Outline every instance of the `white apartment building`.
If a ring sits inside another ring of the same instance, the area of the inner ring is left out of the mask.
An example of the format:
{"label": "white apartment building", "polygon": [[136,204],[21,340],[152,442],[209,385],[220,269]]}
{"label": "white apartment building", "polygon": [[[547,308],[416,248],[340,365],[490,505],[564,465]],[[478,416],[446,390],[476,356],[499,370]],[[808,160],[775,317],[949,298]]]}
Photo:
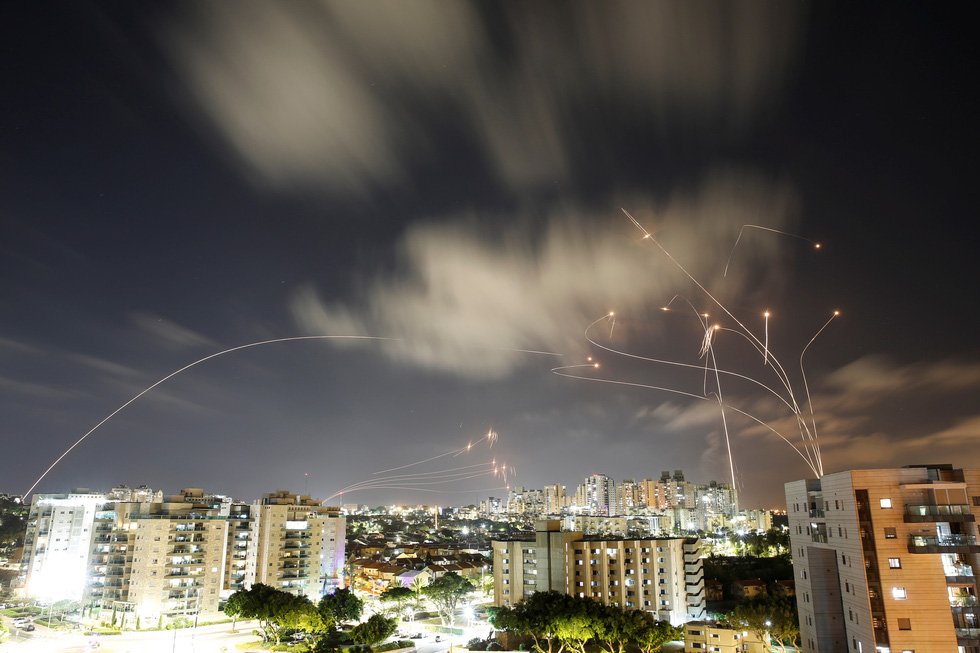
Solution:
{"label": "white apartment building", "polygon": [[785,486],[802,642],[805,653],[832,651],[866,653],[954,652],[973,653],[980,651],[980,622],[977,605],[980,546],[977,541],[977,514],[980,510],[980,470],[954,469],[950,464],[886,469],[849,471],[826,475],[819,479],[794,481]]}
{"label": "white apartment building", "polygon": [[33,494],[28,520],[22,565],[26,594],[46,600],[65,599],[80,600],[83,593],[96,514],[106,505],[106,494],[84,489],[80,489],[64,494]]}

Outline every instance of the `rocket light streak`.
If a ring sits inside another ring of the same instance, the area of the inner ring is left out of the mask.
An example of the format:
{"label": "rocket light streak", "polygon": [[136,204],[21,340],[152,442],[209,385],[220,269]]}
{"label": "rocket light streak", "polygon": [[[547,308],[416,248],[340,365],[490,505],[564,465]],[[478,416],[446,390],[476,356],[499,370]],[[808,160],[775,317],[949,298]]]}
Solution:
{"label": "rocket light streak", "polygon": [[424,490],[427,486],[440,485],[489,476],[495,476],[499,473],[493,461],[464,466],[409,474],[393,475],[376,478],[369,478],[347,486],[339,490],[325,499],[327,501],[348,492],[379,489],[401,489],[406,490],[417,489]]}
{"label": "rocket light streak", "polygon": [[727,277],[727,273],[734,253],[740,242],[743,233],[746,228],[752,228],[770,232],[785,236],[802,240],[811,243],[815,249],[821,249],[821,243],[799,235],[768,227],[751,224],[745,224],[740,227],[739,233],[733,246],[727,261],[723,274],[724,277]]}
{"label": "rocket light streak", "polygon": [[[643,234],[643,239],[652,241],[674,266],[678,269],[733,321],[739,326],[746,337],[763,351],[767,351],[767,346],[706,288],[647,230],[623,207],[622,212]],[[823,468],[818,445],[815,438],[802,415],[802,410],[797,401],[787,374],[775,356],[770,356],[781,377],[784,386],[792,403],[791,410],[797,419],[804,445],[808,449],[808,453],[813,455],[818,478],[823,475]],[[746,225],[756,228],[777,233],[786,233],[769,228],[756,225]],[[815,243],[815,247],[819,248],[819,244],[809,239],[791,234],[785,234]]]}
{"label": "rocket light streak", "polygon": [[496,432],[491,429],[487,434],[475,443],[471,442],[464,447],[459,449],[453,449],[432,457],[379,471],[373,472],[374,475],[383,474],[431,462],[447,456],[456,457],[471,450],[475,446],[484,441],[488,441],[488,448],[493,446],[496,441],[498,436]]}
{"label": "rocket light streak", "polygon": [[[809,442],[809,429],[793,405],[777,391],[755,378],[729,370],[717,368],[717,373],[745,380],[764,389],[786,406],[795,417],[801,429],[801,438],[804,444],[805,455],[781,433],[757,417],[738,411],[769,429],[793,447],[804,459],[816,475],[821,467],[814,463]],[[598,348],[624,357],[656,363],[700,370],[702,366],[679,362],[642,356],[609,347],[598,342],[589,335],[589,331],[597,324],[610,316],[606,315],[599,318],[586,327],[584,334],[589,343]],[[706,329],[707,314],[699,313],[685,296],[675,295],[667,305],[671,304],[678,298],[686,302],[691,308],[702,327]],[[772,368],[780,381],[791,395],[791,389],[787,379],[778,360],[773,359]],[[723,327],[717,330],[735,333],[745,340],[761,354],[762,348],[740,331]],[[708,361],[706,357],[703,370],[705,374],[703,395],[690,395],[703,399],[707,394],[707,385]],[[589,365],[568,366],[571,367],[588,367]]]}
{"label": "rocket light streak", "polygon": [[[760,381],[749,376],[719,369],[714,351],[714,332],[724,330],[720,325],[707,326],[707,314],[698,314],[698,320],[704,332],[699,355],[705,358],[704,396],[700,396],[674,389],[623,382],[605,379],[601,381],[665,391],[703,399],[707,397],[707,372],[710,358],[715,374],[718,400],[722,407],[722,418],[728,447],[730,470],[734,476],[734,462],[732,458],[720,381],[722,373],[746,380],[765,389],[787,406],[796,419],[804,451],[764,421],[741,410],[735,410],[764,426],[777,435],[793,448],[803,459],[818,478],[824,474],[808,387],[803,373],[805,390],[811,415],[810,425],[803,417],[802,410],[796,398],[790,378],[785,369],[768,347],[768,326],[769,310],[765,311],[765,341],[761,340],[675,259],[667,249],[626,210],[622,209],[623,214],[643,233],[643,239],[652,241],[668,260],[676,267],[741,329],[724,329],[738,334],[749,342],[763,357],[765,365],[770,365],[787,394],[785,397]],[[586,339],[593,345],[619,355],[641,360],[683,367],[701,367],[682,363],[639,356],[611,349],[596,342],[588,334],[589,329],[604,318],[599,318],[585,329]],[[819,249],[819,244],[808,239],[758,225],[744,225],[739,234],[739,240],[746,227],[761,229],[807,240]],[[556,374],[589,380],[598,380],[568,374],[562,371],[572,367],[560,367],[553,370]],[[801,355],[801,371],[803,354],[829,322],[814,335]],[[662,310],[668,311],[670,306],[680,295],[675,295]],[[693,310],[693,304],[684,298]]]}
{"label": "rocket light streak", "polygon": [[[313,335],[309,336],[296,336],[263,340],[233,347],[203,357],[174,371],[155,382],[135,395],[97,423],[88,431],[80,437],[52,462],[34,482],[23,495],[26,499],[41,481],[72,451],[103,425],[124,409],[155,388],[179,374],[211,359],[242,350],[273,344],[290,342],[320,340],[359,340],[381,342],[402,342],[403,338],[379,336],[355,335]],[[559,353],[536,350],[486,347],[490,350],[496,350],[561,357]]]}
{"label": "rocket light streak", "polygon": [[835,319],[840,315],[840,311],[835,310],[827,321],[820,327],[801,352],[799,361],[799,365],[804,385],[808,408],[810,412],[814,441],[818,461],[820,458],[820,451],[813,407],[804,366],[803,361],[805,355],[809,347],[816,339],[830,324]]}
{"label": "rocket light streak", "polygon": [[767,309],[764,313],[765,323],[765,333],[764,356],[764,365],[766,365],[768,361],[768,352],[769,330],[768,331],[770,313]]}
{"label": "rocket light streak", "polygon": [[[591,328],[607,316],[603,316],[596,320],[585,329],[585,339],[595,347],[617,355],[637,360],[685,368],[701,370],[703,366],[676,361],[647,357],[615,349],[602,344],[594,340],[588,333]],[[719,373],[741,379],[763,388],[792,410],[792,405],[781,395],[776,391],[762,382],[752,377],[729,370],[719,369]],[[594,365],[584,365],[568,366],[571,367],[590,367]],[[565,369],[560,367],[554,369]]]}
{"label": "rocket light streak", "polygon": [[[613,379],[590,377],[567,373],[563,370],[584,367],[592,367],[592,365],[571,365],[552,368],[551,372],[559,376],[580,380],[598,383],[603,383],[667,392],[703,401],[709,400],[706,396],[673,388]],[[768,430],[781,439],[796,452],[813,472],[817,475],[817,469],[801,450],[780,432],[766,422],[757,417],[730,404],[726,404],[727,408],[757,423]]]}

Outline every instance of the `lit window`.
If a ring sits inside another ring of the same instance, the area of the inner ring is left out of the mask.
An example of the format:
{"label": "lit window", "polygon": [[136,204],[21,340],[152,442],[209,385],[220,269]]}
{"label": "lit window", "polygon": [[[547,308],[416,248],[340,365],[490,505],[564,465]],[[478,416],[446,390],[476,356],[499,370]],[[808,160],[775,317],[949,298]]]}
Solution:
{"label": "lit window", "polygon": [[886,539],[893,539],[897,538],[897,531],[895,527],[884,527],[884,534]]}
{"label": "lit window", "polygon": [[896,600],[903,600],[907,599],[907,593],[906,588],[902,587],[892,587],[892,597]]}
{"label": "lit window", "polygon": [[892,508],[892,502],[890,498],[881,498],[879,502],[881,508],[889,509]]}
{"label": "lit window", "polygon": [[890,568],[894,569],[898,569],[902,567],[900,558],[889,558],[888,561]]}

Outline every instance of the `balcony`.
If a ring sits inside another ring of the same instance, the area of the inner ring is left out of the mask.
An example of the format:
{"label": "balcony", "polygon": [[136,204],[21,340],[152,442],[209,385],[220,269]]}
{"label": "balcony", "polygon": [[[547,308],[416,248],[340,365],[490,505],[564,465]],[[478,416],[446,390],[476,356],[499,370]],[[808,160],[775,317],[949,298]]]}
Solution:
{"label": "balcony", "polygon": [[821,509],[812,509],[808,511],[809,518],[825,518],[825,511]]}
{"label": "balcony", "polygon": [[947,585],[958,585],[956,584],[973,585],[976,581],[972,567],[967,564],[955,564],[951,565],[944,565],[944,574],[946,578]]}
{"label": "balcony", "polygon": [[976,628],[955,628],[956,635],[959,646],[975,646],[980,644],[980,629]]}
{"label": "balcony", "polygon": [[905,505],[904,519],[905,523],[952,522],[974,522],[975,518],[968,505],[962,504],[918,505]]}
{"label": "balcony", "polygon": [[976,537],[967,535],[948,535],[940,537],[922,536],[914,535],[909,538],[908,548],[909,552],[915,554],[923,553],[928,554],[947,553],[976,554],[980,552]]}

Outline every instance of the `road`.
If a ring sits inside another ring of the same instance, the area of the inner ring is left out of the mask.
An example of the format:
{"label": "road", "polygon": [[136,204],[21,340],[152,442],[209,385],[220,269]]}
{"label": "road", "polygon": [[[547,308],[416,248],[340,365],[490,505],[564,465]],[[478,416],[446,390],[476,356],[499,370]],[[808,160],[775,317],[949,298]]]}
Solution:
{"label": "road", "polygon": [[[6,624],[11,630],[12,637],[0,647],[4,653],[78,653],[240,653],[239,644],[260,641],[251,632],[258,627],[257,622],[242,621],[237,624],[236,632],[232,632],[231,624],[222,624],[170,631],[154,631],[128,632],[118,635],[88,637],[78,632],[51,631],[39,623],[31,634],[14,629],[8,620]],[[424,638],[413,640],[418,653],[449,653],[451,646],[461,646],[474,637],[486,637],[491,627],[484,625],[464,629],[466,634],[459,636],[440,635],[440,641],[436,641],[436,634],[427,631],[419,625],[403,622],[401,630],[406,633],[421,632]],[[90,644],[96,640],[100,646],[92,648]]]}
{"label": "road", "polygon": [[[231,629],[231,624],[223,624],[171,631],[148,631],[108,636],[88,637],[80,633],[51,631],[39,624],[34,632],[29,633],[11,628],[12,637],[0,647],[4,652],[19,653],[238,653],[237,644],[258,640],[250,631],[258,625],[254,622],[239,622],[234,633]],[[97,648],[90,646],[93,641],[99,643]]]}

